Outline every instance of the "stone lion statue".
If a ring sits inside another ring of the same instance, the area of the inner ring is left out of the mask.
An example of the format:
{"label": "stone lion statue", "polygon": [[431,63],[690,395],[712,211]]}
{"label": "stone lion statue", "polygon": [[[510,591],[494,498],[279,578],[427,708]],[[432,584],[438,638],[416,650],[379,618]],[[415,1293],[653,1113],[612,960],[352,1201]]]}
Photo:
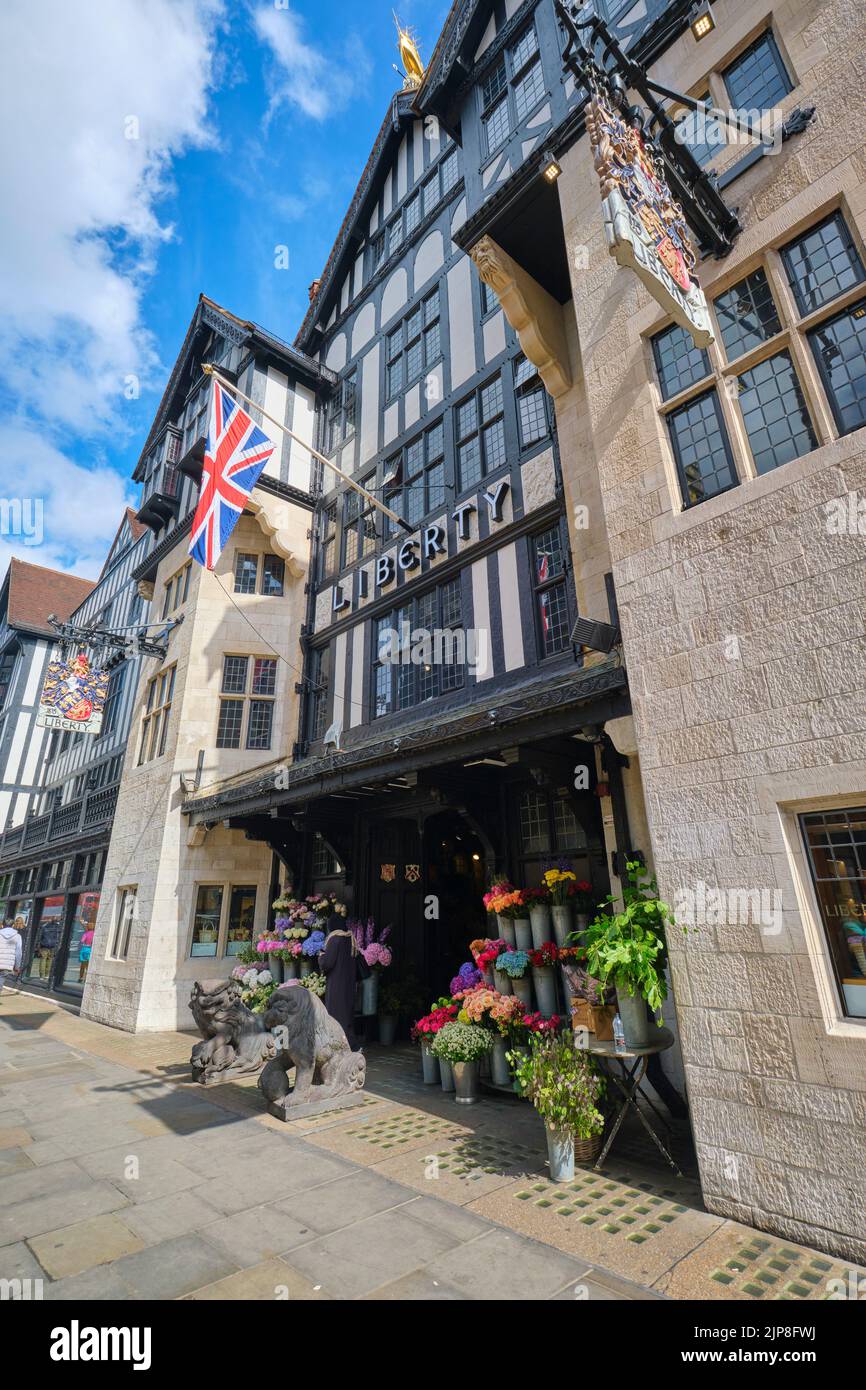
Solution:
{"label": "stone lion statue", "polygon": [[204,1085],[217,1084],[239,1076],[257,1073],[266,1061],[276,1055],[276,1041],[267,1030],[263,1017],[252,1013],[241,1000],[242,983],[235,978],[194,982],[189,1006],[203,1040],[193,1048],[190,1061],[192,1079]]}
{"label": "stone lion statue", "polygon": [[[362,1053],[351,1050],[343,1028],[328,1012],[321,1000],[310,990],[294,983],[279,989],[271,996],[264,1018],[265,1028],[273,1030],[276,1055],[266,1063],[259,1077],[258,1086],[270,1104],[273,1113],[281,1113],[301,1105],[332,1102],[364,1088],[366,1061]],[[290,1088],[287,1072],[294,1065],[296,1072],[294,1088]]]}

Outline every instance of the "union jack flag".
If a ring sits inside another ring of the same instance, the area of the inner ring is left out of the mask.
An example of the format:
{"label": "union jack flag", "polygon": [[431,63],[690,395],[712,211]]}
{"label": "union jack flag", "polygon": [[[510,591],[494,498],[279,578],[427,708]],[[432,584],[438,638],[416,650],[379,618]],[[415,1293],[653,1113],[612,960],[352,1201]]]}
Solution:
{"label": "union jack flag", "polygon": [[202,477],[198,504],[193,521],[189,554],[208,570],[213,570],[275,445],[222,386],[213,381]]}

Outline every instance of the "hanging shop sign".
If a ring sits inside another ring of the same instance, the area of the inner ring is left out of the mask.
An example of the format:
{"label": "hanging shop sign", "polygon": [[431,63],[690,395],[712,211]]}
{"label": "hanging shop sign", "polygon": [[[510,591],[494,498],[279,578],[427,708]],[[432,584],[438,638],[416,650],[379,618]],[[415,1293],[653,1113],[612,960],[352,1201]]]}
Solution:
{"label": "hanging shop sign", "polygon": [[697,347],[706,348],[714,339],[706,298],[694,273],[697,260],[689,236],[682,207],[673,198],[658,157],[639,131],[629,126],[600,93],[593,94],[587,111],[586,124],[593,150],[594,164],[600,179],[605,226],[609,250],[619,264],[632,268],[661,307],[692,337]]}
{"label": "hanging shop sign", "polygon": [[37,725],[54,730],[83,732],[96,734],[100,732],[110,673],[102,668],[92,668],[86,655],[82,651],[72,661],[54,660],[49,663],[36,717]]}

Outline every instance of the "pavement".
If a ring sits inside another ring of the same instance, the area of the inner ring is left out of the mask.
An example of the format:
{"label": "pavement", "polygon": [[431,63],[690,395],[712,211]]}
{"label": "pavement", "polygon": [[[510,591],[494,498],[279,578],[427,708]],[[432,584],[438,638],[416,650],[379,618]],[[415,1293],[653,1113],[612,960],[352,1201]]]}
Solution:
{"label": "pavement", "polygon": [[601,1175],[579,1167],[572,1184],[550,1182],[541,1122],[526,1102],[493,1094],[471,1108],[422,1082],[417,1052],[409,1047],[369,1048],[367,1093],[363,1107],[285,1124],[266,1114],[254,1080],[203,1089],[189,1080],[190,1033],[126,1034],[82,1019],[50,999],[6,990],[0,999],[0,1296],[42,1297],[47,1300],[623,1300],[673,1298],[826,1299],[829,1280],[866,1274],[843,1261],[703,1211],[694,1172],[681,1179],[654,1164],[639,1131],[625,1137]]}

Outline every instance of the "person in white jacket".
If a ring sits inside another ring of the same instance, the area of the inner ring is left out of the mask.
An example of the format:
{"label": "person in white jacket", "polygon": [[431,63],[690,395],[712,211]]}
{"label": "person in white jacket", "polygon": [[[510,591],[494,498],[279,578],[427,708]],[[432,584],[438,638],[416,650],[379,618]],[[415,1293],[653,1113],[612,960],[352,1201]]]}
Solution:
{"label": "person in white jacket", "polygon": [[0,930],[0,994],[2,994],[7,974],[19,975],[22,961],[22,938],[8,918]]}

